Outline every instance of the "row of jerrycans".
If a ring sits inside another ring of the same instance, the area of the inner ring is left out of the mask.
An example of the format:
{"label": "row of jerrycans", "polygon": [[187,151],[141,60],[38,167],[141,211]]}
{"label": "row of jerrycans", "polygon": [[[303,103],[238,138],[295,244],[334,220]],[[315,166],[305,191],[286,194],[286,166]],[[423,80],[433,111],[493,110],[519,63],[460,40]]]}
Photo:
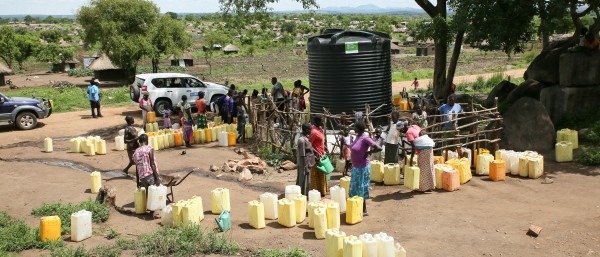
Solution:
{"label": "row of jerrycans", "polygon": [[90,156],[99,155],[105,155],[107,152],[106,145],[106,141],[97,136],[93,137],[92,136],[88,137],[79,137],[70,139],[70,153],[83,153]]}
{"label": "row of jerrycans", "polygon": [[[177,227],[180,226],[187,227],[193,224],[197,224],[204,219],[204,215],[203,202],[201,196],[194,196],[187,200],[181,200],[163,208],[161,214],[161,225]],[[217,188],[211,191],[211,213],[216,214],[220,214],[224,211],[230,212],[231,210],[229,190],[225,188]]]}
{"label": "row of jerrycans", "polygon": [[[293,227],[297,224],[301,224],[307,217],[309,227],[314,228],[317,238],[324,238],[325,230],[329,228],[339,228],[341,208],[339,202],[332,200],[321,199],[320,193],[316,190],[312,190],[308,192],[309,197],[300,194],[296,185],[291,185],[286,188],[285,198],[279,200],[277,195],[272,193],[268,193],[261,194],[258,201],[253,201],[249,202],[249,222],[252,227],[257,228],[264,228],[264,219],[278,220],[279,224],[285,227]],[[363,198],[359,197],[345,198],[345,189],[339,186],[331,187],[332,195],[338,195],[336,200],[343,201],[344,209],[346,213],[346,224],[358,224],[362,219]]]}
{"label": "row of jerrycans", "polygon": [[[82,241],[92,236],[92,212],[86,210],[82,210],[71,214],[71,238],[70,236],[71,241],[77,242]],[[56,241],[61,239],[61,222],[60,217],[56,216],[48,216],[40,218],[40,241]]]}
{"label": "row of jerrycans", "polygon": [[358,236],[348,236],[343,232],[336,229],[330,229],[326,231],[325,243],[326,247],[325,257],[344,257],[348,256],[353,257],[406,257],[406,251],[399,243],[395,243],[394,238],[382,232],[374,235],[366,233]]}

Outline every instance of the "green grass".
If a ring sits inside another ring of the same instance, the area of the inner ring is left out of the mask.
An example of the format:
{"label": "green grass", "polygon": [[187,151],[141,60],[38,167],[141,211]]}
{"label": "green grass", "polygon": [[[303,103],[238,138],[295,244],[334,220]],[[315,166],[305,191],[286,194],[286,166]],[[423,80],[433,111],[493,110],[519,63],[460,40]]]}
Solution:
{"label": "green grass", "polygon": [[[89,105],[90,105],[87,93],[87,88],[82,88],[70,86],[62,86],[58,88],[48,87],[33,87],[21,89],[2,91],[8,96],[13,96],[30,97],[33,95],[37,97],[44,97],[53,100],[54,104],[53,112],[69,112],[89,109]],[[113,88],[101,89],[102,94],[103,94],[101,102],[102,106],[123,106],[129,104],[132,102],[129,95],[129,86],[121,86],[123,87]]]}
{"label": "green grass", "polygon": [[511,83],[518,85],[525,80],[521,78],[515,78],[506,76],[502,73],[497,73],[488,79],[486,79],[482,76],[478,76],[476,80],[472,82],[460,83],[456,85],[456,90],[469,94],[474,94],[483,93],[487,94],[497,85],[501,82],[505,80],[510,80]]}
{"label": "green grass", "polygon": [[392,80],[393,82],[406,81],[412,81],[415,77],[419,80],[425,79],[429,79],[433,78],[434,70],[432,69],[419,69],[410,72],[402,71],[394,71],[392,74]]}
{"label": "green grass", "polygon": [[254,250],[254,255],[260,257],[303,257],[310,256],[305,251],[299,248],[292,248],[288,250],[283,250],[263,249],[255,251]]}
{"label": "green grass", "polygon": [[173,228],[165,227],[147,235],[143,235],[139,237],[136,246],[136,252],[138,256],[190,256],[196,254],[209,254],[234,255],[241,250],[241,246],[231,240],[223,234],[201,228],[197,226],[191,226],[187,228]]}
{"label": "green grass", "polygon": [[70,220],[71,214],[81,210],[86,210],[92,212],[92,218],[93,222],[98,223],[104,222],[108,220],[110,209],[102,204],[90,199],[86,201],[76,204],[66,203],[45,203],[40,207],[32,210],[32,215],[37,217],[50,216],[59,216],[61,220],[61,229],[62,233],[70,231]]}
{"label": "green grass", "polygon": [[39,229],[30,227],[21,220],[16,220],[11,218],[4,212],[0,212],[0,256],[4,256],[10,253],[15,253],[30,249],[51,249],[59,247],[63,245],[63,241],[53,242],[41,242],[40,240]]}

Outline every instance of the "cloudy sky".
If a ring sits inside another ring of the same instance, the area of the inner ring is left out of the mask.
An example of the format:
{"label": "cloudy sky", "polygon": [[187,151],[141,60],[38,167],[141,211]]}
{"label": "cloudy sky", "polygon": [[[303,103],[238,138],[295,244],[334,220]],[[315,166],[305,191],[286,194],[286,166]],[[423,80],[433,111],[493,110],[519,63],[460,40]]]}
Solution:
{"label": "cloudy sky", "polygon": [[[0,15],[36,14],[59,15],[72,15],[83,5],[88,4],[90,0],[0,0]],[[159,6],[162,12],[198,13],[215,12],[219,10],[218,0],[151,0]],[[366,4],[373,4],[382,7],[410,7],[419,8],[413,0],[318,0],[320,7],[332,7],[349,6],[353,7]],[[273,5],[274,10],[278,11],[295,10],[302,9],[301,5],[291,0],[280,0],[280,3]]]}

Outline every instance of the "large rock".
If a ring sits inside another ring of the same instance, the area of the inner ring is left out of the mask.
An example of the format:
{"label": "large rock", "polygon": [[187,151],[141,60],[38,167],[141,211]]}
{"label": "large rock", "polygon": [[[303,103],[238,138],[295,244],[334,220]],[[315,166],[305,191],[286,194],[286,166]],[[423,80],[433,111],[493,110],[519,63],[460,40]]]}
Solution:
{"label": "large rock", "polygon": [[485,105],[489,107],[491,107],[494,105],[494,101],[495,97],[498,97],[498,101],[501,102],[507,99],[508,95],[518,86],[506,80],[504,80],[494,87],[490,93],[485,101]]}
{"label": "large rock", "polygon": [[535,80],[528,80],[520,84],[517,88],[516,88],[509,93],[506,99],[508,103],[513,103],[523,97],[529,97],[538,100],[540,99],[540,93],[543,88],[547,87],[547,85]]}
{"label": "large rock", "polygon": [[551,48],[553,46],[546,48],[551,50],[546,50],[540,53],[529,66],[524,75],[525,80],[534,80],[542,82],[546,84],[552,85],[556,85],[560,83],[559,74],[559,61],[561,54],[566,53],[569,49],[566,47]]}
{"label": "large rock", "polygon": [[565,53],[560,56],[559,68],[560,82],[560,86],[567,87],[577,87],[596,86],[600,85],[600,52],[597,51],[591,52],[584,51],[586,52]]}
{"label": "large rock", "polygon": [[555,139],[555,131],[554,126],[543,105],[538,101],[532,98],[524,97],[515,102],[503,116],[504,122],[501,144],[502,148],[520,151],[528,150],[543,151],[549,150],[553,148]]}
{"label": "large rock", "polygon": [[591,109],[600,109],[600,87],[596,86],[590,87],[570,87],[555,86],[546,88],[541,91],[540,98],[541,102],[547,111],[551,119],[555,124],[566,115],[590,110]]}

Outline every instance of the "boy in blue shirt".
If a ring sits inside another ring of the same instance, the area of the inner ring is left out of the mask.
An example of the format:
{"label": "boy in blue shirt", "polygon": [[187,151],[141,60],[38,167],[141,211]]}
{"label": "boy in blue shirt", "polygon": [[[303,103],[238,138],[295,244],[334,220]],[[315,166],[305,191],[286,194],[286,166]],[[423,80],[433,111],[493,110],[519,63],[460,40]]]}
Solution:
{"label": "boy in blue shirt", "polygon": [[[99,79],[93,79],[87,89],[88,96],[90,103],[93,118],[102,117],[100,110],[100,91],[98,87],[99,83]],[[97,116],[95,111],[95,110],[97,110]]]}

